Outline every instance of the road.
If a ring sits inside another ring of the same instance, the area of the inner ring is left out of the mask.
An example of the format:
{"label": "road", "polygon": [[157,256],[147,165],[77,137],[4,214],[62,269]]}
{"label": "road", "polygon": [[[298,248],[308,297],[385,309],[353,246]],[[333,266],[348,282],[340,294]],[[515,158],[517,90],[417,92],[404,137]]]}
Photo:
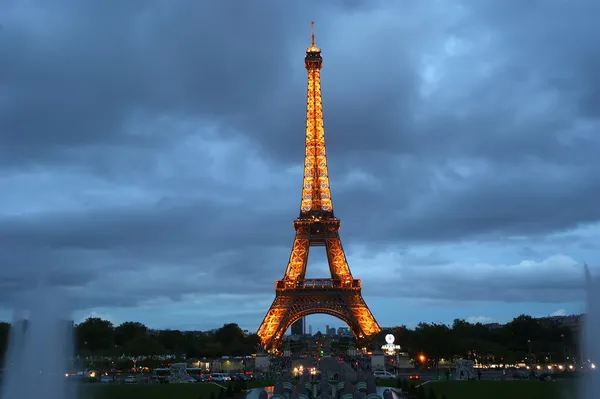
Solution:
{"label": "road", "polygon": [[330,378],[336,372],[341,380],[343,378],[347,375],[351,375],[355,373],[349,365],[345,362],[339,363],[338,358],[334,357],[322,357],[319,365],[319,369],[322,373],[326,373]]}
{"label": "road", "polygon": [[[354,379],[358,376],[356,371],[346,362],[338,363],[338,357],[333,357],[323,356],[318,363],[316,357],[309,357],[302,359],[293,360],[292,368],[301,366],[306,369],[316,368],[323,373],[327,373],[328,377],[332,377],[334,373],[338,373],[340,380],[345,379],[347,375],[349,378]],[[439,372],[417,370],[397,373],[399,378],[407,378],[412,375],[418,375],[422,381],[437,379],[439,374],[439,379],[445,379],[445,369],[440,369]],[[494,380],[502,378],[502,372],[498,370],[482,370],[481,380]],[[365,371],[360,371],[360,377],[363,378],[372,373]],[[512,379],[512,373],[507,372],[504,378]]]}
{"label": "road", "polygon": [[317,368],[322,373],[326,373],[330,378],[336,372],[341,380],[347,375],[353,376],[356,373],[347,362],[338,363],[338,357],[331,357],[325,356],[320,358],[320,361],[317,361],[317,358],[311,357],[295,360],[292,365],[292,368],[298,368],[302,367],[305,369]]}

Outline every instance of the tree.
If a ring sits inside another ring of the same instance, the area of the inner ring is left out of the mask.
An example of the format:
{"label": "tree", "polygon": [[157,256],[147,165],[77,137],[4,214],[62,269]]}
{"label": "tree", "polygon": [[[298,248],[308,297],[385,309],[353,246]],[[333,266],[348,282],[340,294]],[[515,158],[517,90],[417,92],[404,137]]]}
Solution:
{"label": "tree", "polygon": [[452,326],[453,341],[455,346],[453,354],[461,357],[466,356],[481,363],[486,363],[491,352],[498,349],[492,341],[489,328],[480,323],[473,324],[461,319],[455,319]]}
{"label": "tree", "polygon": [[87,350],[93,353],[101,351],[106,351],[114,349],[114,331],[113,324],[109,321],[98,318],[90,317],[82,323],[78,325],[76,330],[78,346],[79,350]]}
{"label": "tree", "polygon": [[[552,319],[542,322],[529,316],[522,315],[503,326],[493,326],[456,319],[452,325],[420,323],[413,331],[405,326],[397,327],[392,331],[397,343],[416,361],[416,365],[438,368],[439,361],[443,358],[450,360],[455,356],[469,358],[481,362],[513,363],[524,360],[530,352],[537,361],[563,361],[579,351],[571,329],[552,324]],[[150,334],[146,326],[138,322],[125,322],[115,328],[110,321],[94,318],[89,318],[75,328],[79,354],[108,355],[119,355],[123,353],[132,355],[185,354],[190,358],[248,355],[254,353],[260,341],[256,334],[247,334],[235,323],[224,324],[221,328],[205,332],[169,330],[160,331],[157,335]],[[0,322],[0,356],[6,347],[11,325]],[[344,353],[352,339],[341,338],[337,345],[331,347]],[[380,346],[388,330],[372,338],[373,345]],[[293,341],[294,352],[302,347]],[[114,360],[106,360],[108,368],[112,366]],[[155,360],[149,359],[143,365],[150,365]],[[421,353],[426,361],[418,361]]]}
{"label": "tree", "polygon": [[147,335],[148,329],[144,324],[137,322],[125,322],[115,328],[115,345],[122,346],[129,341],[139,337]]}
{"label": "tree", "polygon": [[10,331],[11,326],[10,323],[2,322],[0,322],[0,358],[3,358],[7,348],[8,344],[9,337]]}
{"label": "tree", "polygon": [[245,337],[245,343],[244,341],[245,347],[245,351],[244,355],[249,355],[253,353],[255,353],[255,348],[260,344],[260,340],[259,336],[255,333],[254,334],[250,334]]}
{"label": "tree", "polygon": [[[241,328],[236,323],[229,323],[214,332],[214,338],[216,342],[221,345],[222,354],[237,356],[247,355],[253,353],[254,349],[259,342],[259,337],[255,334],[245,335]],[[218,347],[213,346],[213,350]]]}
{"label": "tree", "polygon": [[218,357],[222,356],[226,353],[221,343],[210,340],[208,341],[207,341],[203,349],[203,355],[207,357]]}
{"label": "tree", "polygon": [[528,348],[528,342],[540,340],[544,335],[544,328],[539,322],[539,321],[528,315],[520,315],[504,326],[505,331],[507,332],[509,344],[516,350],[519,350],[525,352]]}
{"label": "tree", "polygon": [[451,358],[455,352],[454,349],[453,337],[450,328],[444,324],[434,324],[420,323],[415,330],[415,346],[417,345],[424,354],[432,368],[437,369],[439,362],[442,358]]}
{"label": "tree", "polygon": [[240,328],[236,323],[229,323],[222,325],[224,326],[215,331],[215,338],[223,344],[227,344],[235,339],[243,339],[243,332]]}
{"label": "tree", "polygon": [[163,330],[158,333],[158,341],[168,352],[172,353],[176,353],[181,352],[182,346],[184,346],[185,342],[183,334],[178,330]]}
{"label": "tree", "polygon": [[133,356],[152,355],[157,355],[165,352],[164,348],[160,346],[160,345],[156,337],[148,335],[139,335],[128,341],[127,341],[123,347],[124,352]]}
{"label": "tree", "polygon": [[405,326],[401,326],[394,329],[393,334],[395,338],[396,343],[402,347],[404,351],[408,353],[411,357],[415,358],[418,354],[419,350],[416,344],[415,339],[415,334],[414,330],[410,330]]}

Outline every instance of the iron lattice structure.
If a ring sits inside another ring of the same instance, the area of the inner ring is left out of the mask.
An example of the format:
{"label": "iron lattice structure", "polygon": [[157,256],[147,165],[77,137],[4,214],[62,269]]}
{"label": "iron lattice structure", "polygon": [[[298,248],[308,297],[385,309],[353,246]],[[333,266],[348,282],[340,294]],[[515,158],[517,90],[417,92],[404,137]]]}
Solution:
{"label": "iron lattice structure", "polygon": [[[315,313],[328,314],[341,319],[350,327],[357,339],[361,339],[377,334],[381,329],[361,296],[361,281],[352,277],[339,235],[340,220],[335,217],[331,198],[326,155],[320,80],[322,61],[321,50],[315,46],[314,29],[313,23],[311,46],[306,50],[305,63],[308,77],[305,154],[302,196],[299,216],[293,223],[296,233],[288,265],[283,279],[276,281],[276,297],[260,326],[258,334],[265,349],[273,351],[279,347],[288,328],[300,318]],[[325,246],[331,277],[327,279],[305,279],[310,246]]]}

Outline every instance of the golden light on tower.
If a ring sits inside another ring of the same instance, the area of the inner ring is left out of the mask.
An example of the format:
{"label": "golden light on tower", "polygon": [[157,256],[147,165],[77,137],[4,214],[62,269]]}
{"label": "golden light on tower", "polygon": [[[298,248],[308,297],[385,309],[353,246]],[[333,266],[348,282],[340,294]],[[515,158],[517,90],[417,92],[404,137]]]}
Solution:
{"label": "golden light on tower", "polygon": [[[319,313],[334,316],[347,323],[358,340],[379,333],[381,329],[364,301],[361,292],[361,281],[352,277],[339,235],[340,220],[335,217],[331,196],[326,152],[320,77],[323,62],[320,49],[316,46],[314,26],[314,21],[311,25],[311,45],[307,48],[304,60],[304,64],[307,71],[307,96],[303,182],[299,217],[293,222],[296,234],[285,274],[282,280],[276,281],[276,297],[257,332],[264,347],[269,350],[273,350],[279,346],[287,329],[297,320],[310,314]],[[330,278],[318,279],[305,279],[309,251],[311,246],[325,246],[330,272]]]}

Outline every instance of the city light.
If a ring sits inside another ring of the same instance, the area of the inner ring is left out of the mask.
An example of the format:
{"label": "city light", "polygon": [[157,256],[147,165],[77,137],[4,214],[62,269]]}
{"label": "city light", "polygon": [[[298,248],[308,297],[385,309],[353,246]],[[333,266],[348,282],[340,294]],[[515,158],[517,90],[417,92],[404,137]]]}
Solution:
{"label": "city light", "polygon": [[419,359],[422,363],[423,362],[427,359],[426,358],[422,353],[420,356],[419,354]]}

